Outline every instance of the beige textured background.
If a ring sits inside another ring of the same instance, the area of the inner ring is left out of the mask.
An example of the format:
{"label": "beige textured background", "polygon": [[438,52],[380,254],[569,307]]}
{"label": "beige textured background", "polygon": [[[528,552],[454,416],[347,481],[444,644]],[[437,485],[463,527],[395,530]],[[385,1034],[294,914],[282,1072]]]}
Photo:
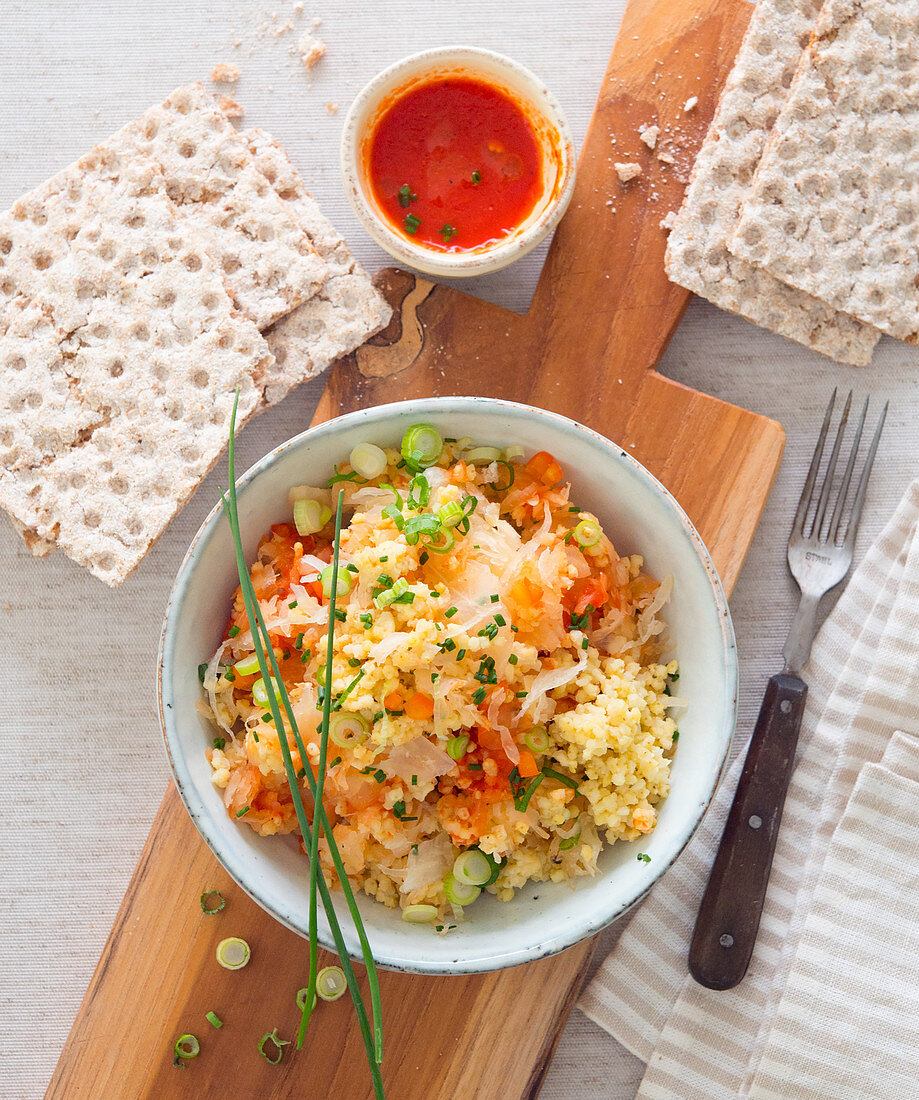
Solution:
{"label": "beige textured background", "polygon": [[[216,499],[217,476],[212,476],[128,583],[113,593],[62,556],[35,562],[0,518],[0,837],[0,1097],[25,1100],[41,1097],[169,778],[154,711],[154,664],[162,613],[175,571],[195,530]],[[576,6],[549,0],[374,2],[315,0],[298,20],[292,3],[278,1],[90,0],[0,0],[0,209],[182,82],[207,77],[215,61],[234,61],[244,73],[234,94],[246,108],[246,123],[265,127],[281,138],[327,212],[371,271],[386,262],[347,209],[338,176],[337,143],[343,116],[353,95],[378,69],[417,49],[448,43],[476,44],[507,52],[542,75],[564,105],[577,140],[582,139],[623,8],[623,0],[584,0]],[[752,726],[765,677],[780,666],[779,650],[793,610],[793,590],[784,567],[784,539],[823,407],[834,384],[893,398],[893,407],[868,501],[860,546],[865,548],[917,471],[919,351],[885,339],[871,369],[858,372],[839,367],[697,301],[691,307],[663,361],[664,374],[782,421],[789,435],[786,459],[732,602],[742,662],[741,741]],[[624,1100],[634,1095],[641,1067],[599,1029],[574,1013],[542,1095],[545,1100]],[[241,468],[307,425],[322,385],[306,385],[245,430],[238,446]],[[542,252],[467,289],[518,309],[526,306],[541,262]],[[304,29],[316,15],[329,53],[308,79],[288,52],[297,36],[271,34],[289,18]]]}

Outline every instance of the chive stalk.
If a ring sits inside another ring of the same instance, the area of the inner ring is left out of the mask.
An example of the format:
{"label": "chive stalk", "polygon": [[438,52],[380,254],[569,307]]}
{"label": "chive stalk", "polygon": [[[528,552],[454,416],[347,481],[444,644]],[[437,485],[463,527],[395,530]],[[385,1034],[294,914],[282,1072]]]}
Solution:
{"label": "chive stalk", "polygon": [[[269,690],[269,702],[277,730],[297,818],[305,844],[311,842],[311,832],[294,770],[290,748],[280,709],[283,705],[301,760],[308,759],[255,593],[243,551],[238,517],[235,470],[235,426],[238,398],[237,394],[231,417],[228,449],[229,491],[221,496],[233,539],[241,590],[263,678],[269,678],[273,670],[279,691]],[[368,977],[373,1023],[372,1033],[363,1000],[324,875],[318,875],[318,886],[334,941],[345,975],[364,1043],[376,1099],[384,1100],[385,1094],[379,1068],[382,1057],[381,1007],[377,971],[358,907],[321,800],[315,800],[315,812],[320,826],[325,832],[334,866],[360,942]],[[316,783],[311,768],[306,767],[306,778],[314,795]],[[330,630],[335,619],[330,613]],[[298,1039],[298,1049],[303,1041]]]}

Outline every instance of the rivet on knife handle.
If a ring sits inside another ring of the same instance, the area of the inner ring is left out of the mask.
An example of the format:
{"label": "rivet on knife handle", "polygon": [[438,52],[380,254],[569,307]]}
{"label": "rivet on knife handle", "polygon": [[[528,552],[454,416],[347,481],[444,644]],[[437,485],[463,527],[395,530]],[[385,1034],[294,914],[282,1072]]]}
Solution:
{"label": "rivet on knife handle", "polygon": [[807,685],[797,677],[783,673],[770,678],[724,833],[700,907],[689,955],[689,971],[700,984],[717,991],[730,988],[742,980],[753,952],[789,780],[807,693]]}

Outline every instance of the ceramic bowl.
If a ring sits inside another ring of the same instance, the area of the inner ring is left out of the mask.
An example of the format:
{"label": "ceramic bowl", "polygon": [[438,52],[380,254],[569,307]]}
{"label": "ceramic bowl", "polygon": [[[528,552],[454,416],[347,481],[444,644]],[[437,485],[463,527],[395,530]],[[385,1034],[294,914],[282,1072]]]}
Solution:
{"label": "ceramic bowl", "polygon": [[[239,481],[239,515],[248,560],[252,560],[259,537],[271,524],[287,517],[290,485],[321,482],[334,462],[344,460],[362,439],[396,447],[408,425],[431,421],[447,436],[469,436],[483,444],[520,444],[529,452],[545,448],[558,457],[572,483],[574,499],[599,517],[620,553],[641,553],[652,575],[674,577],[673,597],[665,612],[673,655],[680,661],[679,694],[690,704],[679,720],[681,736],[673,759],[671,793],[660,806],[657,829],[637,844],[618,843],[602,852],[597,875],[568,884],[530,883],[508,904],[483,893],[457,931],[441,937],[428,926],[408,924],[394,911],[361,894],[358,900],[375,957],[382,967],[415,972],[446,973],[480,972],[511,966],[558,952],[606,926],[641,898],[679,855],[701,820],[721,775],[734,728],[737,663],[731,620],[718,575],[696,530],[669,492],[622,448],[569,419],[519,404],[474,397],[448,397],[386,405],[346,415],[294,437],[258,461]],[[308,926],[308,865],[290,838],[262,837],[228,817],[204,754],[216,731],[196,708],[202,697],[196,666],[210,657],[220,642],[237,577],[229,529],[218,505],[205,520],[182,563],[167,608],[159,658],[159,705],[166,746],[178,790],[197,828],[228,873],[265,910],[302,936]],[[336,902],[350,952],[359,958],[360,950],[339,891]],[[331,949],[330,933],[320,912],[320,940]],[[638,849],[650,855],[650,863],[635,859]]]}
{"label": "ceramic bowl", "polygon": [[[396,260],[430,274],[453,277],[479,275],[505,267],[530,251],[558,224],[570,201],[574,187],[576,162],[569,127],[560,106],[539,78],[513,60],[492,51],[466,47],[444,47],[417,53],[387,68],[367,84],[354,101],[345,120],[341,143],[341,166],[346,195],[369,235]],[[417,84],[450,74],[480,78],[506,91],[523,109],[543,150],[543,191],[529,216],[504,239],[473,250],[439,252],[415,243],[395,231],[377,204],[365,173],[367,147],[380,114],[392,99]]]}

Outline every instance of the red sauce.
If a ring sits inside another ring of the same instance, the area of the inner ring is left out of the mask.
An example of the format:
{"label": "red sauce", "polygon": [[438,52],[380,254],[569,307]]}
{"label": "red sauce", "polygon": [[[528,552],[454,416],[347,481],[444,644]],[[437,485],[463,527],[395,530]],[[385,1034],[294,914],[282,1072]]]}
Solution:
{"label": "red sauce", "polygon": [[542,192],[542,152],[532,126],[520,106],[502,90],[486,82],[462,77],[444,77],[412,88],[397,97],[381,117],[369,141],[368,175],[377,203],[396,231],[425,246],[442,251],[466,251],[503,238],[526,219]]}

